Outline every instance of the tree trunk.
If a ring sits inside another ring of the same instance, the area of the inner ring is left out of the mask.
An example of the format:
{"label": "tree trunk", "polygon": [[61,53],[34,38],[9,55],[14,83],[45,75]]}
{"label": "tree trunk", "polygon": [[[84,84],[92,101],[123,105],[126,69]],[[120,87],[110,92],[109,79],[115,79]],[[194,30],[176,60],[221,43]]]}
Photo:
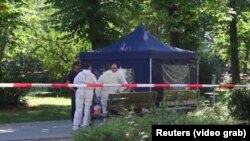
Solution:
{"label": "tree trunk", "polygon": [[91,8],[88,12],[88,22],[89,26],[88,35],[89,40],[91,41],[93,51],[94,50],[103,47],[105,44],[106,42],[104,37],[103,39],[104,33],[103,35],[104,31],[103,24],[104,24],[101,19],[102,19],[101,15],[97,12],[100,11],[100,6],[98,0],[91,0],[92,10]]}
{"label": "tree trunk", "polygon": [[247,74],[248,72],[248,67],[247,69],[249,59],[249,55],[250,49],[247,45],[246,48],[246,50],[244,60],[243,68],[243,72]]}
{"label": "tree trunk", "polygon": [[[1,61],[0,66],[0,80],[1,82],[0,83],[3,83],[3,76],[4,78],[3,73],[3,64],[4,54],[5,48],[7,44],[7,38],[8,32],[6,30],[2,30],[1,32],[0,30],[0,38],[1,36],[0,41],[0,63]],[[2,31],[2,35],[1,33]]]}
{"label": "tree trunk", "polygon": [[170,34],[170,45],[174,47],[180,47],[180,35],[178,31],[171,31]]}
{"label": "tree trunk", "polygon": [[[232,82],[233,84],[237,84],[240,83],[239,65],[238,50],[238,46],[237,29],[237,15],[235,14],[231,16],[233,16],[232,22],[231,20],[230,25],[230,30],[229,28],[230,39],[230,44],[231,60],[231,64],[232,78]],[[230,3],[230,7],[234,9],[235,11],[236,9],[236,0],[231,0]]]}
{"label": "tree trunk", "polygon": [[[170,36],[169,34],[170,38],[170,45],[174,47],[180,47],[180,35],[179,31],[176,30],[174,26],[173,28],[169,28],[171,29],[170,32]],[[177,17],[175,16],[178,16],[177,11],[177,6],[173,4],[174,5],[170,6],[168,10],[169,10],[169,16],[173,18],[173,19]]]}

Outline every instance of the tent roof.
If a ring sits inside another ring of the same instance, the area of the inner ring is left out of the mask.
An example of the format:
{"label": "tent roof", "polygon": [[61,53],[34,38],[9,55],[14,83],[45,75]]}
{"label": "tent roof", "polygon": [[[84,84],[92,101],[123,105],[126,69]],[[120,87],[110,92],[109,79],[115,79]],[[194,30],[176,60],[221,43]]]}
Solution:
{"label": "tent roof", "polygon": [[126,36],[122,38],[116,42],[103,48],[98,50],[94,50],[93,52],[85,52],[81,53],[81,58],[88,60],[101,60],[128,59],[138,59],[153,58],[157,59],[157,58],[161,59],[165,58],[172,59],[188,59],[195,58],[196,54],[195,52],[173,47],[169,45],[165,44],[157,39],[149,33],[148,32],[144,30],[142,26],[138,26],[135,30]]}

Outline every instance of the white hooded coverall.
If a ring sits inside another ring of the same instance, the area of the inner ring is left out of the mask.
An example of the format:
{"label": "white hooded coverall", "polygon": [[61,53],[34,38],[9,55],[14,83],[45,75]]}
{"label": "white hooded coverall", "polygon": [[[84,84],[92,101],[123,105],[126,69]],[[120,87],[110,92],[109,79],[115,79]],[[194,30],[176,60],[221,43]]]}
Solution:
{"label": "white hooded coverall", "polygon": [[[94,94],[93,89],[95,88],[78,87],[76,93],[76,109],[75,111],[73,125],[75,126],[79,126],[82,122],[82,126],[89,126],[90,122],[90,108],[92,104],[93,94]],[[74,80],[74,84],[78,84],[93,83],[97,83],[97,80],[94,74],[89,70],[82,70],[82,71],[78,73]],[[82,118],[83,106],[84,104],[84,116],[82,120]]]}
{"label": "white hooded coverall", "polygon": [[[127,83],[127,82],[124,77],[123,77],[121,73],[117,72],[113,73],[113,72],[109,70],[104,72],[103,73],[100,77],[99,76],[98,83],[107,84],[120,84]],[[103,87],[101,88],[97,88],[96,91],[97,97],[98,95],[101,99],[102,108],[103,114],[107,114],[107,102],[109,94],[114,93],[120,92],[121,91],[121,87]]]}

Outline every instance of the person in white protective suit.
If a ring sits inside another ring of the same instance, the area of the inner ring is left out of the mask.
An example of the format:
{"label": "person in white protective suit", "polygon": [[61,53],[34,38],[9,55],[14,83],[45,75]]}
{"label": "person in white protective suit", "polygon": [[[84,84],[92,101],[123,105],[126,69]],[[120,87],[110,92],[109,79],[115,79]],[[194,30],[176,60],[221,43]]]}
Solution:
{"label": "person in white protective suit", "polygon": [[[108,65],[104,67],[104,71],[102,75],[99,77],[98,82],[98,83],[107,84],[126,84],[127,82],[120,72],[117,72],[118,69],[116,64],[113,64],[111,67],[111,71],[110,68]],[[103,115],[107,115],[107,102],[109,94],[120,92],[122,91],[121,87],[103,87],[101,88],[97,88],[96,91],[97,96],[101,98],[102,110]]]}
{"label": "person in white protective suit", "polygon": [[[113,82],[117,82],[114,84],[127,84],[127,82],[123,74],[121,69],[118,69],[118,68],[117,64],[112,64],[111,69],[113,75],[112,80],[113,78]],[[114,93],[118,93],[122,92],[127,88],[121,87],[113,87],[114,89]]]}
{"label": "person in white protective suit", "polygon": [[[73,130],[77,130],[80,126],[81,122],[83,127],[88,127],[90,123],[91,118],[90,117],[90,106],[91,108],[94,93],[93,89],[95,88],[78,87],[76,93],[76,108],[73,123]],[[87,63],[84,63],[82,66],[82,71],[78,73],[74,80],[74,84],[82,84],[93,83],[97,83],[97,80],[95,76],[91,71],[91,65]],[[84,108],[84,116],[82,119],[83,111],[83,106]]]}

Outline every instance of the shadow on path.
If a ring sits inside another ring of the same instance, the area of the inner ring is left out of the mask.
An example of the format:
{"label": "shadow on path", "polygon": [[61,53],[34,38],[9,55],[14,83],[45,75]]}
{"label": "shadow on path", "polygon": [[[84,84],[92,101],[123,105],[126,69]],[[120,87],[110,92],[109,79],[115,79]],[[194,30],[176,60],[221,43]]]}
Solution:
{"label": "shadow on path", "polygon": [[72,135],[72,125],[70,120],[59,120],[57,121],[34,122],[17,123],[9,124],[0,124],[0,140],[3,141],[69,141]]}

